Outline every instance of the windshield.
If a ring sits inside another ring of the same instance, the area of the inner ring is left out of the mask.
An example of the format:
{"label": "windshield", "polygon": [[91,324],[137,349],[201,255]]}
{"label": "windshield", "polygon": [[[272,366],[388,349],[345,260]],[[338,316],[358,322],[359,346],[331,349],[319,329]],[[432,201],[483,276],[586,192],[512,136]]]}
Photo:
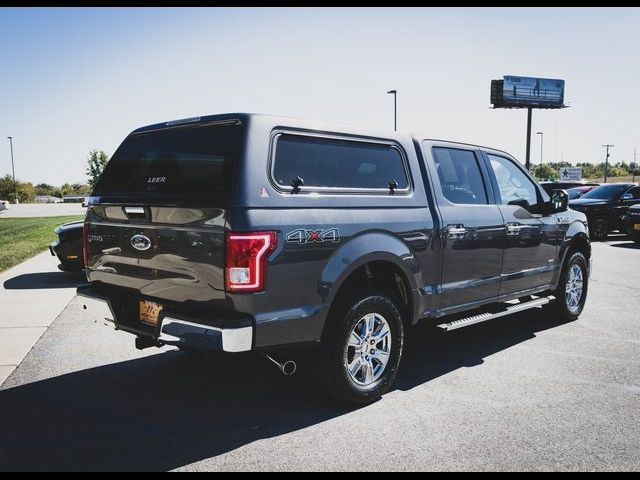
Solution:
{"label": "windshield", "polygon": [[582,196],[584,191],[580,188],[574,188],[576,189],[571,189],[567,190],[567,193],[570,200],[576,199],[581,197]]}
{"label": "windshield", "polygon": [[629,188],[629,185],[625,184],[612,184],[608,185],[602,185],[595,188],[579,198],[586,199],[590,198],[594,199],[611,200],[617,199],[621,194]]}
{"label": "windshield", "polygon": [[117,150],[106,166],[93,191],[93,196],[122,197],[126,198],[135,197],[174,200],[201,200],[226,202],[230,199],[235,176],[235,170],[242,146],[242,127],[232,124],[202,126],[197,124],[192,126],[146,132],[130,135]]}

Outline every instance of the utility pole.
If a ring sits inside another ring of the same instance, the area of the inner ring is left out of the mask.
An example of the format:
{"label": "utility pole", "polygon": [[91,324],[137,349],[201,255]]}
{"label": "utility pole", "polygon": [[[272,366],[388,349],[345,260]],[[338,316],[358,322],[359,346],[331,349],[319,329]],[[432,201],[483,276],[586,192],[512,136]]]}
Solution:
{"label": "utility pole", "polygon": [[607,183],[608,169],[608,160],[610,155],[609,153],[609,149],[614,147],[614,145],[610,144],[606,144],[604,145],[600,145],[605,148],[606,148],[605,169],[604,167],[604,183]]}
{"label": "utility pole", "polygon": [[526,147],[525,168],[530,172],[530,159],[531,139],[531,135],[532,113],[532,108],[528,106],[527,121],[527,130]]}
{"label": "utility pole", "polygon": [[18,199],[17,186],[15,174],[14,161],[12,142],[12,135],[7,137],[10,141],[11,160],[12,164],[12,171],[14,186],[14,199],[16,205],[18,203]]}
{"label": "utility pole", "polygon": [[388,94],[393,94],[394,98],[394,131],[397,131],[397,90],[391,90],[386,93]]}

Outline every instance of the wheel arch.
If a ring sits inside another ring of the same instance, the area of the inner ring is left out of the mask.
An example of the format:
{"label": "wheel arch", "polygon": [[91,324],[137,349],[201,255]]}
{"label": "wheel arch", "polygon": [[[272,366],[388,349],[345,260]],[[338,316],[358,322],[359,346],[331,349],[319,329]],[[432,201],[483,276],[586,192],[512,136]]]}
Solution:
{"label": "wheel arch", "polygon": [[401,308],[404,322],[413,323],[415,319],[417,302],[414,296],[417,289],[417,277],[419,273],[419,267],[409,247],[396,237],[386,233],[376,232],[357,237],[346,244],[334,254],[322,272],[319,288],[325,304],[329,306],[328,315],[349,292],[357,288],[368,287],[384,291],[394,298]]}
{"label": "wheel arch", "polygon": [[553,284],[556,288],[562,272],[567,259],[574,253],[578,251],[584,254],[588,262],[591,257],[591,242],[585,227],[581,224],[574,223],[567,232],[565,239],[561,247],[559,267],[556,273]]}

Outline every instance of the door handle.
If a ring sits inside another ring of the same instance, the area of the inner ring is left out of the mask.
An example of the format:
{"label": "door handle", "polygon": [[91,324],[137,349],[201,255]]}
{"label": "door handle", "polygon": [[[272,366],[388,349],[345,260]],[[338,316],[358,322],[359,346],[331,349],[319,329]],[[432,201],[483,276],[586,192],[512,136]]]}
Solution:
{"label": "door handle", "polygon": [[467,233],[467,229],[463,227],[459,227],[455,226],[457,227],[448,227],[446,230],[447,238],[457,238],[457,237],[465,235]]}
{"label": "door handle", "polygon": [[519,235],[521,230],[524,228],[522,225],[512,224],[507,224],[506,227],[506,231],[507,235]]}

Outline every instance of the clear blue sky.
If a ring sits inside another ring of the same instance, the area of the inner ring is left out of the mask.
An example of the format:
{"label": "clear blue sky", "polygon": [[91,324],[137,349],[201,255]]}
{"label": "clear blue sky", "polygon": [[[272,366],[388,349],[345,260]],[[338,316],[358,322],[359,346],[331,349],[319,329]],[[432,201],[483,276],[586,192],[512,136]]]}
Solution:
{"label": "clear blue sky", "polygon": [[[603,143],[614,143],[611,160],[632,161],[634,146],[640,148],[640,54],[640,9],[476,9],[460,8],[438,9],[256,9],[0,8],[0,175],[12,172],[7,137],[13,135],[17,175],[22,181],[57,183],[83,181],[87,151],[95,147],[112,154],[127,133],[139,126],[164,120],[231,111],[249,111],[307,117],[392,129],[393,102],[386,90],[398,89],[398,129],[493,146],[507,150],[524,162],[526,111],[489,109],[489,80],[512,74],[566,79],[567,110],[534,112],[534,131],[544,131],[544,161],[560,160],[600,162],[604,160]],[[533,137],[532,161],[539,162],[539,137]]]}

